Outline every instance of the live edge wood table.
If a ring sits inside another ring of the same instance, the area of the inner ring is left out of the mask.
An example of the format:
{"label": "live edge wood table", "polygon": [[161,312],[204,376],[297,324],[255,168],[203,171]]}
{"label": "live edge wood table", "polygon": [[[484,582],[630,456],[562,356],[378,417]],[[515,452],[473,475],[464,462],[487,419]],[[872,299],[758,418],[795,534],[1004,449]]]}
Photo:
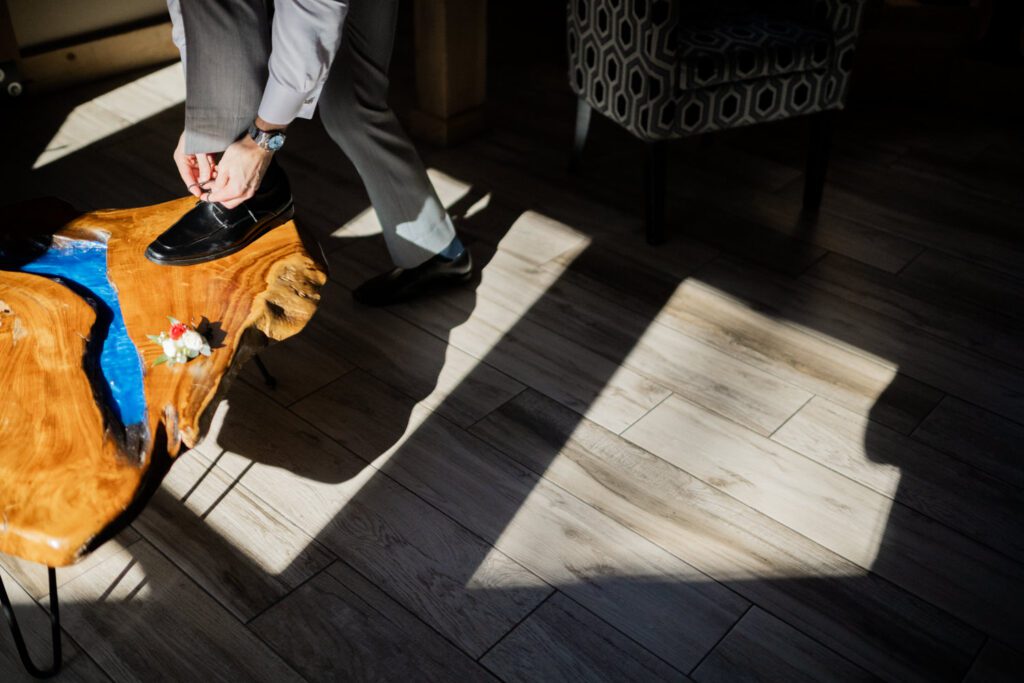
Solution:
{"label": "live edge wood table", "polygon": [[[0,219],[0,499],[0,552],[48,566],[54,659],[52,668],[43,672],[32,663],[1,580],[0,598],[20,655],[30,674],[50,676],[61,668],[59,610],[54,568],[73,564],[122,529],[140,512],[176,457],[199,442],[226,387],[242,365],[271,340],[282,340],[301,330],[314,314],[327,273],[318,247],[306,246],[294,221],[275,228],[239,252],[222,259],[187,267],[156,266],[143,256],[147,244],[196,203],[192,197],[149,207],[80,214],[58,200],[38,200],[4,211]],[[211,344],[211,353],[182,364],[153,366],[162,349],[147,337],[169,328],[168,316],[199,327]]]}

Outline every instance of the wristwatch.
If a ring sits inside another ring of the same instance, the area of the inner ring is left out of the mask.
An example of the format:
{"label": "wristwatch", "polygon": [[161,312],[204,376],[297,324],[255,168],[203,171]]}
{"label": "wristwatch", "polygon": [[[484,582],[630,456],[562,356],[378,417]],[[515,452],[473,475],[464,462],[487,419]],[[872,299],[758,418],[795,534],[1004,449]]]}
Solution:
{"label": "wristwatch", "polygon": [[265,131],[258,128],[253,124],[249,126],[248,135],[263,149],[268,151],[275,152],[281,148],[284,144],[286,137],[281,131]]}

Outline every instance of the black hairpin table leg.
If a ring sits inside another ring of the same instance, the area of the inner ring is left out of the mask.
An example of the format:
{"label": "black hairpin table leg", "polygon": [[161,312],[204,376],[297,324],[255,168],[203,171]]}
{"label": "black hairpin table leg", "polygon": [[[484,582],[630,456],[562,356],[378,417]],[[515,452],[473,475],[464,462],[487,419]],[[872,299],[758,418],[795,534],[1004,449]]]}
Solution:
{"label": "black hairpin table leg", "polygon": [[11,631],[17,650],[25,668],[30,675],[39,678],[49,678],[55,676],[60,671],[62,664],[61,634],[58,596],[55,569],[48,568],[50,599],[50,614],[53,657],[51,668],[44,670],[39,669],[33,662],[29,653],[11,603],[3,584],[2,578],[0,578],[0,603],[2,603],[3,612]]}
{"label": "black hairpin table leg", "polygon": [[266,385],[272,389],[276,388],[277,381],[275,377],[272,376],[258,355],[253,358],[263,378]]}

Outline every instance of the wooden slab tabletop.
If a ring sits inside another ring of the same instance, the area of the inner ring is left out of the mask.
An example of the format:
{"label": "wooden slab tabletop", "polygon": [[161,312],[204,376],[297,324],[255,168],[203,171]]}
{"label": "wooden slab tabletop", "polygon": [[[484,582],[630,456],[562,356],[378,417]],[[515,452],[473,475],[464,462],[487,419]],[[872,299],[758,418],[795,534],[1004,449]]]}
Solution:
{"label": "wooden slab tabletop", "polygon": [[[19,270],[18,264],[5,263],[0,271],[0,385],[4,394],[0,407],[0,552],[58,567],[73,563],[125,520],[155,486],[172,460],[200,440],[221,394],[241,365],[270,340],[283,340],[302,329],[314,313],[327,275],[317,248],[305,246],[294,220],[274,229],[244,249],[225,258],[193,266],[177,267],[155,265],[144,258],[145,246],[195,204],[192,197],[153,206],[78,214],[62,202],[46,200],[4,213],[0,233],[7,242],[29,238],[53,249],[73,242],[106,246],[107,277],[115,292],[126,332],[140,355],[144,409],[139,424],[123,426],[103,389],[104,376],[97,375],[99,336],[110,325],[96,301],[71,282]],[[168,329],[168,315],[193,325],[207,324],[213,353],[173,367],[152,364],[162,350],[146,336]]]}

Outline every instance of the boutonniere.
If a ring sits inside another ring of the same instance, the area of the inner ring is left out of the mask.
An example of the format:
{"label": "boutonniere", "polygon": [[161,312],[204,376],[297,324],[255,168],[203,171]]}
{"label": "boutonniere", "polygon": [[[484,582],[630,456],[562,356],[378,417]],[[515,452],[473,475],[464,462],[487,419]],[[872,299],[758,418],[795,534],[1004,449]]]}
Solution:
{"label": "boutonniere", "polygon": [[168,331],[163,331],[158,335],[146,335],[150,340],[161,346],[163,353],[153,361],[153,367],[165,363],[171,366],[178,364],[183,364],[201,355],[210,357],[211,351],[209,343],[199,332],[174,318],[169,316],[171,325]]}

